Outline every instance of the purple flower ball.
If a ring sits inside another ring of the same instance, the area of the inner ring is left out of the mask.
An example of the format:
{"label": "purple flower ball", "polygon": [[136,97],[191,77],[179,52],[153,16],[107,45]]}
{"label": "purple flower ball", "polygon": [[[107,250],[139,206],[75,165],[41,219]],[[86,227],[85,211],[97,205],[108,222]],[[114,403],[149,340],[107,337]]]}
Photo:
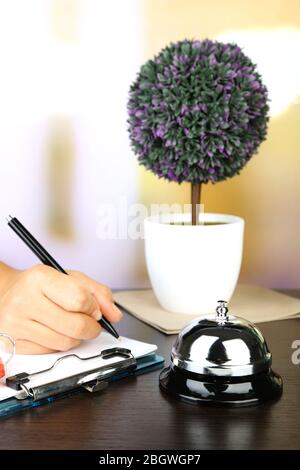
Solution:
{"label": "purple flower ball", "polygon": [[131,145],[140,163],[157,175],[170,181],[198,183],[217,182],[233,176],[239,172],[257,150],[260,144],[266,137],[269,111],[267,90],[254,64],[236,44],[227,44],[206,39],[202,41],[185,40],[170,44],[157,55],[142,66],[130,88],[128,104],[128,122]]}

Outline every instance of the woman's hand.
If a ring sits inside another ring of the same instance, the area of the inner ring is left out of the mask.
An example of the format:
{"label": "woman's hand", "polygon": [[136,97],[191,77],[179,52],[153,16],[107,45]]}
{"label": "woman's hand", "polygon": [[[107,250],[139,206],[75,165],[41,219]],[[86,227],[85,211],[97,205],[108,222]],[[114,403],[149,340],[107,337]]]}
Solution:
{"label": "woman's hand", "polygon": [[0,332],[7,333],[15,339],[18,353],[25,354],[41,354],[56,351],[66,351],[80,344],[81,341],[97,337],[101,331],[101,327],[97,321],[101,318],[102,314],[111,322],[119,322],[123,315],[113,303],[111,291],[107,287],[100,284],[82,273],[70,271],[68,275],[63,274],[50,267],[42,265],[37,265],[25,271],[18,271],[2,265],[0,272],[1,279],[0,300]]}

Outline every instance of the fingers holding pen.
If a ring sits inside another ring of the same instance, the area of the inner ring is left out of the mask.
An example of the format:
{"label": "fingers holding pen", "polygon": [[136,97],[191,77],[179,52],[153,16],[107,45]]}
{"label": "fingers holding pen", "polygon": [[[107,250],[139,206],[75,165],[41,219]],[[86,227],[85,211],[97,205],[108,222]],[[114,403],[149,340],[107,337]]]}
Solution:
{"label": "fingers holding pen", "polygon": [[79,277],[63,274],[48,266],[38,265],[26,270],[13,272],[6,289],[0,298],[0,330],[10,335],[17,341],[17,352],[24,354],[41,354],[56,351],[66,351],[78,345],[80,341],[92,339],[98,336],[101,331],[101,327],[98,322],[102,315],[111,321],[118,321],[122,314],[114,310],[111,293],[108,289],[87,277],[83,275]]}

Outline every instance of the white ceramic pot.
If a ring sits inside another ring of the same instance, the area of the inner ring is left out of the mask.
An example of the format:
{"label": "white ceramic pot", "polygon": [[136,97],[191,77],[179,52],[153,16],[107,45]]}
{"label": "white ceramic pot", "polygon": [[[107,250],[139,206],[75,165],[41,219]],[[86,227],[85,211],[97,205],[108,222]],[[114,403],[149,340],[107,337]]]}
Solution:
{"label": "white ceramic pot", "polygon": [[[238,278],[242,259],[243,245],[244,219],[235,216],[219,214],[200,213],[200,224],[196,226],[180,224],[189,222],[191,218],[190,214],[166,214],[151,216],[145,219],[144,226],[146,263],[151,283],[155,294],[162,307],[169,311],[197,315],[214,312],[219,300],[229,301],[235,288]],[[215,225],[203,225],[203,222],[217,223]]]}

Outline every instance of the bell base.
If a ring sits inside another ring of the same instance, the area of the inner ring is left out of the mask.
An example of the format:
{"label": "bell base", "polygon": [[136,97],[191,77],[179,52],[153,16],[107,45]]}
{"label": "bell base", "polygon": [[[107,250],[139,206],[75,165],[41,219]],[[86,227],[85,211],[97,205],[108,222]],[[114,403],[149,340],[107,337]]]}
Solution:
{"label": "bell base", "polygon": [[271,400],[279,398],[282,393],[282,378],[271,369],[260,373],[249,376],[239,377],[216,377],[197,374],[181,370],[175,366],[170,366],[163,369],[160,374],[159,381],[161,390],[174,397],[185,402],[196,405],[200,405],[204,404],[239,407],[255,405]]}

